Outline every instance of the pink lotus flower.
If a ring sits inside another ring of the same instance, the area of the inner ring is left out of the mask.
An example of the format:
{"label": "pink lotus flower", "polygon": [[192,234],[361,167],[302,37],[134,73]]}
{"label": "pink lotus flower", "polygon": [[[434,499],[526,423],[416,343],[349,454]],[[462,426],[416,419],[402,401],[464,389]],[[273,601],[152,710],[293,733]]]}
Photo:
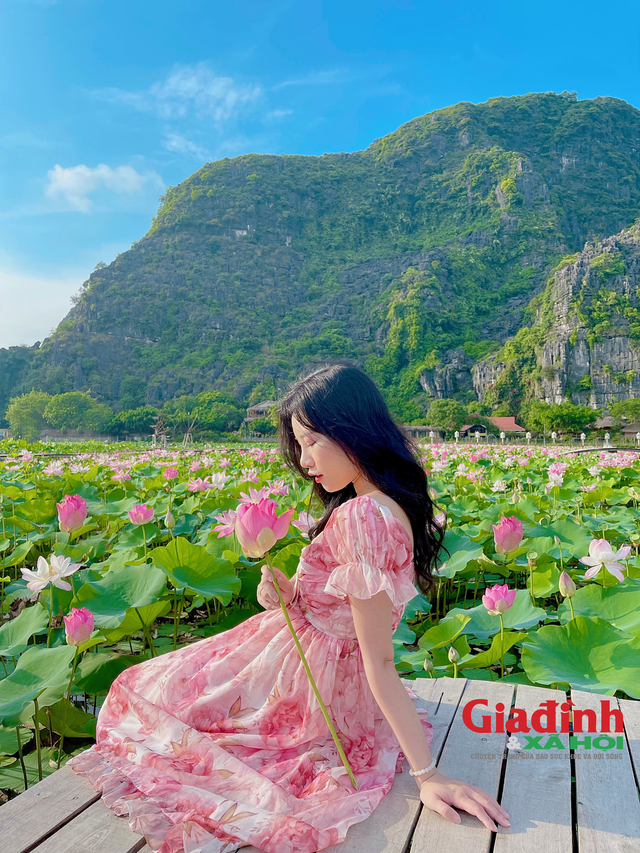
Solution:
{"label": "pink lotus flower", "polygon": [[63,466],[61,462],[57,461],[53,461],[43,468],[43,473],[48,476],[63,476],[64,472]]}
{"label": "pink lotus flower", "polygon": [[218,533],[218,538],[225,536],[231,536],[235,530],[235,520],[237,515],[237,511],[229,509],[213,517],[222,523],[211,528]]}
{"label": "pink lotus flower", "polygon": [[482,603],[491,615],[499,615],[505,613],[513,605],[517,593],[516,589],[510,590],[507,584],[496,584],[492,587],[486,589],[482,597]]}
{"label": "pink lotus flower", "polygon": [[42,555],[38,557],[36,572],[27,568],[21,568],[22,577],[28,580],[27,588],[38,593],[50,584],[58,588],[68,591],[72,589],[71,584],[61,579],[72,574],[80,568],[80,564],[72,564],[71,559],[52,554],[50,558],[50,565]]}
{"label": "pink lotus flower", "polygon": [[498,554],[506,554],[518,548],[523,538],[523,531],[522,522],[515,517],[502,517],[497,525],[493,525],[495,547]]}
{"label": "pink lotus flower", "polygon": [[178,470],[175,468],[168,468],[163,472],[163,476],[169,481],[178,478],[179,474]]}
{"label": "pink lotus flower", "polygon": [[599,572],[601,568],[605,568],[608,572],[614,576],[620,581],[625,581],[622,572],[625,568],[621,563],[616,561],[628,558],[631,551],[631,546],[625,545],[614,552],[609,541],[603,538],[592,540],[589,547],[589,556],[580,558],[580,562],[591,567],[587,570],[583,576],[585,580],[596,576]]}
{"label": "pink lotus flower", "polygon": [[442,528],[445,523],[446,519],[446,515],[444,511],[440,511],[435,517],[434,515],[434,521],[438,526]]}
{"label": "pink lotus flower", "polygon": [[69,645],[78,646],[85,642],[90,638],[94,625],[94,617],[92,613],[84,607],[79,609],[73,607],[70,615],[63,617],[65,626],[66,641]]}
{"label": "pink lotus flower", "polygon": [[309,513],[305,511],[299,512],[299,518],[291,522],[292,526],[296,527],[306,538],[309,538],[309,530],[315,523],[315,518]]}
{"label": "pink lotus flower", "polygon": [[274,480],[271,485],[271,494],[278,495],[288,495],[290,486],[282,479],[278,480]]}
{"label": "pink lotus flower", "polygon": [[200,491],[204,491],[213,488],[213,484],[207,479],[197,478],[189,481],[187,485],[187,489],[192,492]]}
{"label": "pink lotus flower", "polygon": [[146,505],[145,503],[141,505],[136,505],[130,510],[128,512],[131,522],[136,525],[143,525],[151,522],[154,516],[154,512],[153,508]]}
{"label": "pink lotus flower", "polygon": [[87,504],[85,499],[78,495],[71,496],[65,495],[64,501],[56,504],[58,512],[59,525],[62,532],[72,532],[81,528],[86,520],[87,514]]}
{"label": "pink lotus flower", "polygon": [[251,485],[249,488],[249,495],[244,492],[240,492],[240,502],[245,504],[252,503],[257,503],[261,500],[269,497],[270,491],[269,486],[264,486],[260,489],[254,489]]}
{"label": "pink lotus flower", "polygon": [[33,453],[23,448],[20,452],[22,458],[22,462],[29,462],[33,460]]}
{"label": "pink lotus flower", "polygon": [[272,548],[276,541],[284,537],[288,531],[294,508],[286,511],[280,517],[276,516],[276,501],[268,498],[263,498],[257,503],[240,503],[235,522],[235,533],[245,555],[259,558]]}

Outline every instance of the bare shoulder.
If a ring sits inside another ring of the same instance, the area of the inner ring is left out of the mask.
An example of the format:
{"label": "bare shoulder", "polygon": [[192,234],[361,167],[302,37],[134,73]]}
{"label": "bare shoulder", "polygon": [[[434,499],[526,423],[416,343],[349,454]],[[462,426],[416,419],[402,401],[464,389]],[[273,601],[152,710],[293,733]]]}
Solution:
{"label": "bare shoulder", "polygon": [[381,492],[371,492],[370,495],[377,501],[388,508],[392,513],[403,525],[409,534],[413,546],[413,532],[410,520],[403,508],[392,498]]}

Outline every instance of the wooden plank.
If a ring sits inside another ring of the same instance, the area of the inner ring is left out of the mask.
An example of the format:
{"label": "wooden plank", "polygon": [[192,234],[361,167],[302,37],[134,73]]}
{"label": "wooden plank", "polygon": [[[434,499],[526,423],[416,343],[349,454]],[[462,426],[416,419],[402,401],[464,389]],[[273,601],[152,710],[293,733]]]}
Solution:
{"label": "wooden plank", "polygon": [[[402,853],[406,850],[416,820],[422,806],[419,796],[419,790],[414,778],[409,775],[409,765],[405,759],[402,773],[396,775],[391,790],[382,799],[370,816],[349,828],[344,841],[325,849],[327,853]],[[434,732],[431,750],[434,757],[438,757],[442,750],[462,694],[465,680],[449,678],[431,679],[420,678],[415,680],[401,679],[403,683],[411,688],[420,698],[413,700],[416,707],[426,708],[434,728]],[[256,847],[250,846],[241,849],[247,853],[260,853]]]}
{"label": "wooden plank", "polygon": [[[540,850],[550,853],[563,853],[572,849],[571,772],[569,734],[557,733],[565,751],[559,748],[542,751],[521,749],[507,750],[508,756],[502,795],[499,801],[509,814],[510,827],[501,827],[496,836],[494,853],[536,853]],[[559,705],[566,701],[565,691],[517,684],[514,707],[526,710],[528,724],[531,729],[531,714],[545,701],[554,700],[559,703],[556,711],[557,729],[561,728]],[[521,735],[515,734],[522,746],[527,745]],[[546,743],[549,735],[542,735],[541,743]],[[536,737],[537,733],[532,729],[529,734]]]}
{"label": "wooden plank", "polygon": [[[621,753],[615,748],[607,751],[595,748],[592,743],[591,750],[579,745],[575,750],[575,767],[577,806],[578,846],[581,853],[636,853],[640,848],[640,802],[628,749],[624,748]],[[612,697],[572,689],[573,710],[590,708],[596,712],[598,731],[600,727],[600,700],[610,700],[610,708],[619,708],[619,699]],[[585,719],[584,733],[577,733],[576,737],[580,740],[589,735]],[[612,737],[617,737],[614,724],[611,720]],[[607,755],[621,755],[621,759],[608,759]],[[599,736],[599,732],[591,732],[591,741]]]}
{"label": "wooden plank", "polygon": [[[505,733],[476,733],[467,728],[462,719],[462,709],[467,702],[476,699],[485,699],[489,704],[485,706],[476,706],[472,714],[472,720],[479,725],[482,716],[491,717],[491,729],[495,730],[495,704],[501,701],[507,710],[511,705],[515,684],[465,679],[465,688],[438,766],[444,774],[480,787],[497,798],[502,769],[502,755],[505,750],[506,738]],[[412,840],[411,853],[448,853],[452,850],[468,853],[488,853],[493,835],[477,818],[460,809],[461,823],[455,824],[428,808],[422,808]],[[482,759],[472,759],[472,755],[480,753],[495,757]],[[506,830],[500,826],[499,831]]]}
{"label": "wooden plank", "polygon": [[74,773],[70,767],[65,766],[5,804],[0,809],[0,834],[2,853],[27,853],[41,841],[69,822],[99,799],[100,794],[95,791],[85,778]]}
{"label": "wooden plank", "polygon": [[624,720],[624,726],[627,740],[625,748],[629,748],[631,760],[635,770],[636,781],[640,783],[640,701],[636,700],[618,699],[619,706],[623,712]]}
{"label": "wooden plank", "polygon": [[96,802],[34,849],[34,853],[138,853],[145,845],[145,838],[130,831],[127,818],[118,816],[100,800]]}

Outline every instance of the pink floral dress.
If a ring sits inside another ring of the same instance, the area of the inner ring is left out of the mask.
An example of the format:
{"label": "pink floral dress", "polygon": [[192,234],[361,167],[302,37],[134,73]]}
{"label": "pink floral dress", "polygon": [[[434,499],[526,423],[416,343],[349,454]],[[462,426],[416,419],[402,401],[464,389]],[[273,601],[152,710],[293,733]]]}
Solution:
{"label": "pink floral dress", "polygon": [[[229,853],[250,844],[267,853],[314,853],[344,840],[349,826],[367,818],[390,789],[404,759],[401,747],[369,688],[357,639],[348,594],[363,600],[385,589],[393,602],[393,632],[398,628],[405,604],[416,595],[410,535],[390,510],[365,494],[337,506],[322,533],[303,549],[295,578],[295,595],[288,612],[359,787],[356,792],[344,767],[280,607],[258,613],[232,629],[127,669],[114,681],[98,717],[97,744],[69,761],[76,772],[85,774],[108,806],[127,818],[133,831],[145,835],[151,849],[164,853]],[[429,744],[434,732],[425,710],[417,709]]]}

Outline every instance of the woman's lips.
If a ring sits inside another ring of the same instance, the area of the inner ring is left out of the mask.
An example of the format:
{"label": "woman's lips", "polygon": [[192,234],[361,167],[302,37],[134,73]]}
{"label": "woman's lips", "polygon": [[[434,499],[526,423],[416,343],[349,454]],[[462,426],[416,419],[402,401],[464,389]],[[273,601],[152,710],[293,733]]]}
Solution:
{"label": "woman's lips", "polygon": [[315,479],[316,482],[320,482],[321,479],[323,475],[316,475],[314,479]]}

